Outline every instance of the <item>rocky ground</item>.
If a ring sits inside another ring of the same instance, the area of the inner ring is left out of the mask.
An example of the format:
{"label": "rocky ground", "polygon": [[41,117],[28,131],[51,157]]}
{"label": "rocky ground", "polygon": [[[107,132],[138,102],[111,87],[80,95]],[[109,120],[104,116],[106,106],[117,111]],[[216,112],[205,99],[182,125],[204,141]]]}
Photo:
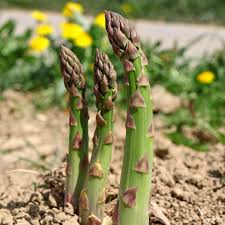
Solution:
{"label": "rocky ground", "polygon": [[[65,166],[65,157],[67,141],[67,120],[68,112],[53,108],[45,112],[37,112],[34,108],[32,102],[32,96],[10,91],[4,92],[5,100],[0,103],[0,152],[1,156],[0,171],[0,225],[10,225],[14,224],[23,225],[30,224],[34,225],[45,224],[79,225],[79,218],[73,213],[73,208],[69,205],[63,208],[63,195],[65,176],[64,170]],[[225,147],[221,144],[214,144],[208,153],[199,153],[185,147],[174,145],[165,135],[167,128],[156,114],[155,119],[156,130],[154,151],[155,155],[153,173],[152,202],[150,206],[150,218],[152,225],[187,225],[225,225],[225,186],[224,182],[225,170]],[[123,120],[117,110],[116,117],[114,150],[110,169],[106,214],[110,215],[117,196],[119,182],[125,132]],[[177,109],[182,104],[181,100],[168,94],[162,87],[158,86],[153,89],[155,104],[155,111],[163,111],[167,113]],[[92,135],[94,127],[94,113],[91,113],[90,126]],[[160,92],[164,97],[160,98]]]}

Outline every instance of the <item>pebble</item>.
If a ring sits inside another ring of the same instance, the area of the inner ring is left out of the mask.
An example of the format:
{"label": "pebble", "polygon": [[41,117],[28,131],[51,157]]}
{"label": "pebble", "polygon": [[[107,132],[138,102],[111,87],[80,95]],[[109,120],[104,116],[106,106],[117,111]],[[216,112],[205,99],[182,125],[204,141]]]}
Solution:
{"label": "pebble", "polygon": [[71,217],[70,219],[63,222],[62,221],[62,225],[79,225],[79,224],[76,219],[76,218]]}
{"label": "pebble", "polygon": [[57,203],[55,199],[52,195],[53,194],[50,194],[48,199],[49,201],[50,206],[53,207],[57,207]]}
{"label": "pebble", "polygon": [[60,222],[64,221],[68,219],[68,217],[64,212],[60,212],[56,214],[54,219],[55,220],[53,221]]}
{"label": "pebble", "polygon": [[74,214],[74,210],[73,206],[69,203],[66,203],[65,208],[64,206],[64,211],[66,214],[73,215]]}
{"label": "pebble", "polygon": [[30,224],[27,220],[23,219],[18,219],[20,220],[16,220],[16,225],[30,225]]}
{"label": "pebble", "polygon": [[171,194],[174,198],[175,197],[180,200],[187,201],[188,201],[190,197],[188,192],[186,192],[179,188],[173,188],[171,192]]}
{"label": "pebble", "polygon": [[31,225],[40,225],[39,221],[37,220],[31,220],[30,223],[31,221]]}
{"label": "pebble", "polygon": [[31,203],[29,203],[28,208],[28,212],[31,216],[32,217],[34,218],[39,216],[39,206],[35,204]]}
{"label": "pebble", "polygon": [[2,218],[0,214],[0,219],[1,225],[13,225],[13,217],[10,215],[6,215],[3,217]]}
{"label": "pebble", "polygon": [[49,215],[47,215],[41,222],[41,224],[46,225],[50,225],[53,220],[53,216]]}

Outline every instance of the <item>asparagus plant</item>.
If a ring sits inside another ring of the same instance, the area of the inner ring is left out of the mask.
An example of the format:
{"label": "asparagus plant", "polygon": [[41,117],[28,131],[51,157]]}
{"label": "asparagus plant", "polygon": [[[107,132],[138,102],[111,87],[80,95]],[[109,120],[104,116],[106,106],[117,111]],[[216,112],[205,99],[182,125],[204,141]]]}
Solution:
{"label": "asparagus plant", "polygon": [[80,192],[83,186],[88,166],[88,112],[85,97],[85,80],[84,71],[82,66],[79,60],[75,54],[66,47],[62,46],[61,49],[61,71],[63,76],[64,82],[66,88],[69,93],[70,99],[69,103],[70,105],[69,130],[69,151],[67,157],[66,182],[65,203],[70,202],[76,209],[78,208]]}
{"label": "asparagus plant", "polygon": [[107,11],[105,12],[106,20],[106,27],[109,39],[115,54],[120,58],[124,66],[125,73],[128,79],[128,110],[126,124],[126,137],[123,163],[119,194],[118,199],[118,204],[115,208],[113,219],[113,224],[124,225],[148,225],[149,223],[148,211],[151,186],[151,170],[153,155],[153,120],[151,93],[148,77],[147,67],[148,63],[147,59],[141,48],[140,39],[136,32],[121,15]]}
{"label": "asparagus plant", "polygon": [[96,121],[96,125],[97,125],[93,140],[93,144],[94,148],[90,164],[87,175],[87,179],[86,184],[83,189],[80,196],[80,215],[82,219],[82,224],[87,225],[97,225],[102,223],[104,215],[104,205],[106,197],[105,190],[109,166],[111,159],[113,138],[112,134],[113,126],[113,103],[116,98],[117,94],[116,73],[112,64],[109,59],[107,55],[97,49],[96,54],[94,69],[95,75],[94,74],[95,86],[94,90],[96,97],[96,104],[97,108]]}

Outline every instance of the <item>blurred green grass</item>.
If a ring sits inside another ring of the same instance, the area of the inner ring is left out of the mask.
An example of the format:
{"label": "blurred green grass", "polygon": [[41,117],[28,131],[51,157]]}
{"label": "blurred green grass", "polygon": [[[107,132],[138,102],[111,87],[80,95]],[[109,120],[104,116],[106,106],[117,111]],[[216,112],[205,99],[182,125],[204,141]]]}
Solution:
{"label": "blurred green grass", "polygon": [[[126,14],[122,9],[125,3],[125,9],[128,4],[129,11],[127,16],[138,18],[147,18],[155,20],[177,21],[182,22],[214,23],[221,24],[225,24],[225,15],[224,11],[225,7],[225,3],[224,0],[204,0],[200,1],[192,0],[129,0],[113,0],[115,1],[101,0],[96,1],[88,0],[79,0],[76,2],[79,2],[85,6],[85,8],[89,14],[94,14],[105,9],[117,11]],[[32,1],[34,0],[0,0],[0,8],[7,8],[14,7],[33,9],[53,10],[60,11],[65,3],[69,1],[63,0],[56,0],[52,1],[40,0]]]}

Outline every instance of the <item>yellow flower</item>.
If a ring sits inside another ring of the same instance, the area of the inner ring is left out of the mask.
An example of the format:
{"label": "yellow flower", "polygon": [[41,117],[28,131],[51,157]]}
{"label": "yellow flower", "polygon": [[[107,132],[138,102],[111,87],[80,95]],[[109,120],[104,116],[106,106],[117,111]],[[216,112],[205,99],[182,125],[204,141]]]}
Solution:
{"label": "yellow flower", "polygon": [[31,16],[36,20],[42,22],[42,21],[46,21],[47,19],[47,15],[44,13],[40,11],[36,10],[32,12]]}
{"label": "yellow flower", "polygon": [[133,8],[131,4],[127,3],[125,3],[121,5],[121,10],[126,14],[128,14],[133,12]]}
{"label": "yellow flower", "polygon": [[198,82],[205,84],[209,84],[213,82],[215,78],[215,74],[213,72],[209,71],[205,71],[203,72],[199,74],[198,74],[196,78]]}
{"label": "yellow flower", "polygon": [[73,17],[75,13],[83,13],[83,6],[81,4],[72,2],[69,2],[64,6],[63,11],[64,12],[62,12],[65,17]]}
{"label": "yellow flower", "polygon": [[105,29],[105,15],[102,11],[102,13],[100,13],[96,16],[94,20],[94,24],[95,24],[104,29]]}
{"label": "yellow flower", "polygon": [[36,34],[42,36],[46,36],[52,34],[54,31],[53,27],[51,25],[45,24],[41,24],[37,26],[35,32]]}
{"label": "yellow flower", "polygon": [[85,32],[83,32],[77,36],[74,40],[74,44],[79,47],[81,48],[85,48],[91,46],[91,45],[93,41],[92,37],[87,33]]}
{"label": "yellow flower", "polygon": [[34,52],[40,53],[46,50],[49,46],[50,45],[50,41],[46,38],[41,36],[37,36],[33,37],[30,41],[29,46]]}
{"label": "yellow flower", "polygon": [[61,24],[61,34],[63,38],[68,39],[74,39],[80,34],[84,32],[82,27],[79,25],[74,23],[66,22]]}

